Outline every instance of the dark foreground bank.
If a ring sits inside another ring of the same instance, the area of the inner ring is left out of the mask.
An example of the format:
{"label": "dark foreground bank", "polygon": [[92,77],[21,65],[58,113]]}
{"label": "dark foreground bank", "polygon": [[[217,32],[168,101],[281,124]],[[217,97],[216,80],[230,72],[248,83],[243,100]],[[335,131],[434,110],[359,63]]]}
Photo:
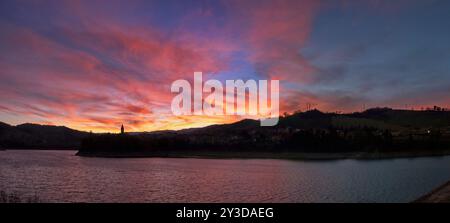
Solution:
{"label": "dark foreground bank", "polygon": [[448,182],[439,187],[427,194],[416,200],[415,202],[422,203],[450,203],[450,181],[448,181]]}

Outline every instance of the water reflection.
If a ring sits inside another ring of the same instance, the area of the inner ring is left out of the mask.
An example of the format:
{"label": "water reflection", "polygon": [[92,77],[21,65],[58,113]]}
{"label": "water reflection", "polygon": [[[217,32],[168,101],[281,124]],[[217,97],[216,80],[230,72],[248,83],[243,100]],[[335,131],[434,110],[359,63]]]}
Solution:
{"label": "water reflection", "polygon": [[282,160],[236,159],[227,160],[217,159],[167,159],[157,158],[123,159],[86,158],[74,156],[74,151],[2,151],[0,155],[0,189],[9,192],[16,192],[25,196],[37,194],[42,201],[57,202],[408,202],[450,179],[449,156],[445,157],[367,161],[348,160],[311,162]]}

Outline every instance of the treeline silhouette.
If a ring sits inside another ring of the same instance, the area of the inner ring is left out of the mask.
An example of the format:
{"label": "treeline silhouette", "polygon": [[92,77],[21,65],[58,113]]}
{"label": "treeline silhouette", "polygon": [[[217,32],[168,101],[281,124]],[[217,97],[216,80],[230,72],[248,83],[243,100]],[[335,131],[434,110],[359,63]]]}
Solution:
{"label": "treeline silhouette", "polygon": [[257,120],[244,120],[231,124],[210,126],[203,128],[186,130],[133,135],[125,134],[92,134],[83,140],[80,153],[111,152],[125,153],[130,152],[150,152],[161,153],[175,151],[205,151],[228,152],[296,152],[334,153],[345,152],[389,152],[446,150],[450,148],[450,112],[444,111],[417,111],[395,110],[387,108],[376,108],[360,113],[345,114],[323,113],[317,110],[305,112],[300,112],[282,117],[278,125],[273,127],[260,127]]}
{"label": "treeline silhouette", "polygon": [[254,132],[242,131],[231,135],[223,134],[217,136],[192,134],[144,135],[111,134],[93,135],[84,139],[81,147],[80,152],[148,152],[191,151],[252,152],[328,152],[332,153],[339,152],[371,152],[375,151],[380,152],[414,151],[426,149],[431,150],[447,149],[450,148],[450,140],[447,138],[443,138],[440,130],[432,130],[423,134],[407,134],[394,136],[390,130],[381,130],[374,128],[365,127],[361,128],[341,129],[338,128],[320,129],[309,129],[278,131],[268,131]]}

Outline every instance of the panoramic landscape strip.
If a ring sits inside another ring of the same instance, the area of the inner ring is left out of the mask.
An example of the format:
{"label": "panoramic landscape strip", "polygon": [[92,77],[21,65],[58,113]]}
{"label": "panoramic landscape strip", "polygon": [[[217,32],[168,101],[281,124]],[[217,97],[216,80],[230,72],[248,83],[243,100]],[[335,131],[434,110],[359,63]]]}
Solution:
{"label": "panoramic landscape strip", "polygon": [[[0,215],[18,212],[13,218],[25,216],[52,218],[58,213],[66,216],[86,218],[81,211],[65,214],[62,209],[85,208],[100,216],[128,222],[135,218],[168,222],[302,222],[310,215],[317,221],[360,220],[356,213],[380,222],[392,213],[400,215],[402,220],[431,211],[423,220],[430,221],[449,209],[441,203],[450,203],[450,0],[78,0],[1,0],[0,5],[0,204]],[[34,207],[42,208],[36,214],[29,212]],[[368,206],[358,203],[383,203]]]}

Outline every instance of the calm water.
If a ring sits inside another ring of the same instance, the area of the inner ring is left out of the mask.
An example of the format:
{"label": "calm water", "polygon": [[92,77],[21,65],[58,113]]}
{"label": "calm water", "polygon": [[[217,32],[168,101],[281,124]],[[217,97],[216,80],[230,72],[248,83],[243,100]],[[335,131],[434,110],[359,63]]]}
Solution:
{"label": "calm water", "polygon": [[179,159],[157,158],[123,159],[86,158],[75,156],[73,151],[0,151],[0,189],[9,193],[16,193],[24,197],[37,195],[42,201],[51,202],[408,202],[427,192],[450,179],[450,157],[402,159],[367,161],[346,160],[332,161],[298,161],[253,159],[247,160],[238,159],[230,160],[206,159]]}

